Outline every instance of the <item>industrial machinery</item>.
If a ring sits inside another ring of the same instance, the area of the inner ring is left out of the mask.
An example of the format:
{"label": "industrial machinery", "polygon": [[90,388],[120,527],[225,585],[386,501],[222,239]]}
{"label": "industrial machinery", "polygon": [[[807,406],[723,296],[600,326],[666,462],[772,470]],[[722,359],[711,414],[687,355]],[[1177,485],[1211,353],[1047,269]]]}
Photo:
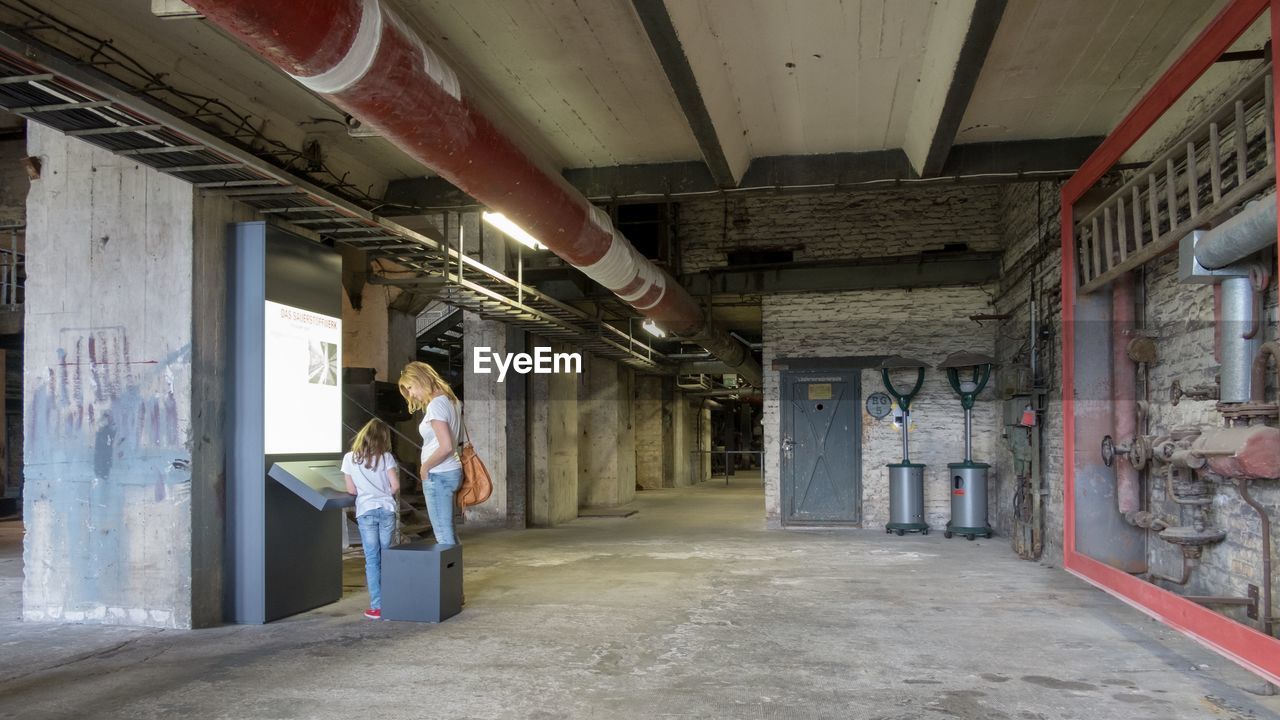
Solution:
{"label": "industrial machinery", "polygon": [[[947,539],[961,534],[971,541],[980,535],[990,539],[992,531],[987,522],[987,478],[990,465],[972,461],[972,410],[976,397],[985,388],[995,361],[989,355],[960,351],[951,354],[939,365],[939,369],[945,370],[951,387],[959,395],[964,412],[964,442],[965,454],[963,462],[948,464],[950,479],[951,517],[943,534]],[[970,377],[962,380],[962,371]]]}
{"label": "industrial machinery", "polygon": [[[899,537],[908,532],[918,532],[927,536],[929,527],[924,518],[924,491],[923,482],[925,465],[911,462],[909,451],[910,406],[923,384],[926,364],[918,360],[892,355],[882,361],[880,366],[884,387],[895,398],[901,412],[901,425],[903,458],[901,462],[888,464],[890,488],[890,520],[886,525],[886,533],[896,533]],[[914,385],[908,392],[899,392],[892,383],[890,372],[895,369],[916,369],[916,377]]]}

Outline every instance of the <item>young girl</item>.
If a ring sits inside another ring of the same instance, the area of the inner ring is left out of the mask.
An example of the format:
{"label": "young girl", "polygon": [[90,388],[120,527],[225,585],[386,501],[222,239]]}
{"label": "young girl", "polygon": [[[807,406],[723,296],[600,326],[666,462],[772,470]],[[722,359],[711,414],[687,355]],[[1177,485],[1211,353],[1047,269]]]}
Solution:
{"label": "young girl", "polygon": [[356,495],[356,517],[365,559],[367,584],[370,595],[370,608],[363,613],[369,619],[381,619],[381,597],[380,578],[382,550],[390,545],[396,523],[397,503],[396,496],[399,491],[399,484],[396,461],[391,451],[391,434],[388,426],[376,418],[369,421],[357,434],[351,450],[343,458],[342,469],[348,493]]}
{"label": "young girl", "polygon": [[456,449],[459,426],[459,417],[456,407],[457,399],[450,387],[431,366],[421,362],[411,362],[404,368],[398,385],[411,412],[424,411],[424,417],[419,428],[423,439],[420,474],[429,515],[436,541],[440,544],[458,544],[454,528],[454,497],[462,482],[462,468]]}

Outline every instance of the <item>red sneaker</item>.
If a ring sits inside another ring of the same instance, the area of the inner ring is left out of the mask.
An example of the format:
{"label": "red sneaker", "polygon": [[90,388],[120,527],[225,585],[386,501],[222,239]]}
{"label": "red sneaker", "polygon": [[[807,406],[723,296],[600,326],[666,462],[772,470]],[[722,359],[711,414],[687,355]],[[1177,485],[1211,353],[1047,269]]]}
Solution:
{"label": "red sneaker", "polygon": [[380,620],[382,616],[380,609],[372,608],[364,611],[364,616],[369,619],[376,620]]}

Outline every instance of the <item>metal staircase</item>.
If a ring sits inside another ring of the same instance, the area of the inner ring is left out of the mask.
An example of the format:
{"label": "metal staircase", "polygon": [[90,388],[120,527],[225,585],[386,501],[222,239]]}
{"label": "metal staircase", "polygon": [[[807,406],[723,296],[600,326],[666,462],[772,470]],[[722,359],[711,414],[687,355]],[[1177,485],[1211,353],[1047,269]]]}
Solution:
{"label": "metal staircase", "polygon": [[432,349],[447,352],[451,359],[460,356],[463,351],[463,333],[462,328],[463,310],[437,301],[423,310],[417,317],[417,346],[420,351],[428,351]]}

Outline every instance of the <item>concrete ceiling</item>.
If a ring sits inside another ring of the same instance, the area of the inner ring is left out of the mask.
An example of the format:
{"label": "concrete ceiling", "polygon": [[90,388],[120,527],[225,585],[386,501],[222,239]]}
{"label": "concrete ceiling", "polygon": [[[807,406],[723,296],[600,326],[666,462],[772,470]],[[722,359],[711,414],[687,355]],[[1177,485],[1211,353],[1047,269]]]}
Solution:
{"label": "concrete ceiling", "polygon": [[548,145],[562,168],[677,161],[698,157],[698,149],[632,6],[623,0],[398,0],[397,4],[432,45],[460,64]]}
{"label": "concrete ceiling", "polygon": [[[471,100],[547,170],[595,173],[572,181],[598,197],[739,187],[858,182],[906,177],[1071,168],[1080,161],[1227,0],[639,0],[386,0],[455,67]],[[337,122],[343,115],[203,21],[156,19],[142,0],[41,0],[40,5],[70,23],[124,49],[176,85],[218,97],[265,122],[266,130],[295,145],[318,136],[332,165],[363,187],[376,188],[398,179],[430,177],[430,172],[379,139],[352,139]],[[412,204],[431,205],[431,197],[411,197]]]}
{"label": "concrete ceiling", "polygon": [[826,2],[810,0],[672,0],[666,3],[701,87],[713,87],[724,78],[751,157],[868,151],[901,147],[924,59],[927,33],[936,4],[931,0],[857,0],[849,2]]}
{"label": "concrete ceiling", "polygon": [[[393,0],[422,33],[473,81],[467,88],[493,99],[536,151],[592,197],[619,197],[761,186],[837,184],[921,176],[1068,170],[1078,165],[1195,35],[1227,4],[1222,0],[672,0]],[[424,205],[462,203],[444,184],[406,187],[405,202]]]}
{"label": "concrete ceiling", "polygon": [[1017,0],[1009,3],[962,122],[956,142],[963,143],[1106,135],[1165,67],[1177,48],[1200,31],[1223,7],[1226,0]]}

